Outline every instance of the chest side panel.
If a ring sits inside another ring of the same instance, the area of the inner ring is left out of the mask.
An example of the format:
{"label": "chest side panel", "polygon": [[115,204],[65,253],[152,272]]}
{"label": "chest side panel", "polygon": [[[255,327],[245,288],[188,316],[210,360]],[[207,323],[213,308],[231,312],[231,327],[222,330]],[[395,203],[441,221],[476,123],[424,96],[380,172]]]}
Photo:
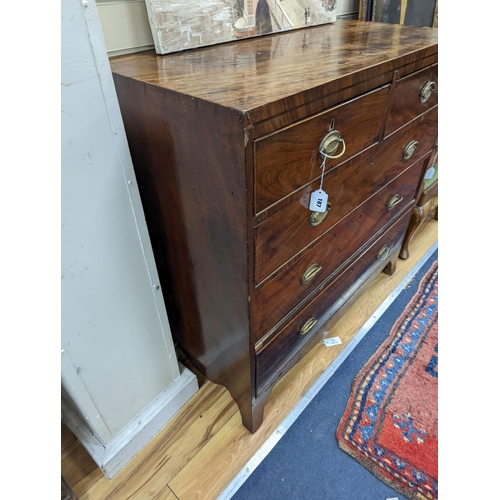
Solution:
{"label": "chest side panel", "polygon": [[173,336],[197,367],[210,378],[221,383],[235,384],[249,390],[248,315],[248,298],[244,138],[241,116],[236,112],[114,74],[115,81],[134,166],[159,271]]}

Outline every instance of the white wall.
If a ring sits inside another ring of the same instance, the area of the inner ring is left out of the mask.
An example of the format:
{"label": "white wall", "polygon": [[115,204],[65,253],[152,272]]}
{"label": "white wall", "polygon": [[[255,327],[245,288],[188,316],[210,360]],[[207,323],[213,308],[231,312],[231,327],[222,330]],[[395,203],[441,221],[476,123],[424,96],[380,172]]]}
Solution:
{"label": "white wall", "polygon": [[[140,51],[154,48],[154,44],[149,23],[145,0],[97,0],[99,17],[101,22],[108,54],[111,56]],[[357,13],[359,9],[359,0],[338,0],[337,9],[337,17],[357,18]]]}
{"label": "white wall", "polygon": [[161,292],[155,285],[159,282],[139,196],[94,0],[89,0],[87,8],[82,0],[63,0],[62,5],[62,168],[62,229],[61,293],[62,297],[62,364],[63,392],[103,444],[115,436],[180,375]]}
{"label": "white wall", "polygon": [[151,49],[154,48],[154,44],[148,18],[146,6],[144,0],[97,0],[98,12],[103,31],[105,42],[109,55],[111,56]]}
{"label": "white wall", "polygon": [[358,13],[359,9],[359,0],[338,0],[337,9],[337,16]]}

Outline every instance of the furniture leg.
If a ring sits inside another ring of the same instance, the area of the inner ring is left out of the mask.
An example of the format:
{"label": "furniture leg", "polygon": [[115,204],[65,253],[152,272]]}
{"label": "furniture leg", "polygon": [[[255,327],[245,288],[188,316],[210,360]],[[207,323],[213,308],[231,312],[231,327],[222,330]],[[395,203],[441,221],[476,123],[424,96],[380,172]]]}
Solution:
{"label": "furniture leg", "polygon": [[409,253],[408,248],[415,233],[419,228],[425,220],[430,208],[430,203],[427,203],[423,206],[415,206],[410,221],[408,228],[399,257],[403,260],[405,260],[409,257]]}
{"label": "furniture leg", "polygon": [[268,400],[269,396],[271,392],[271,387],[265,392],[260,395],[253,405],[247,404],[243,405],[239,405],[240,412],[242,417],[242,423],[244,427],[252,433],[255,433],[261,425],[263,421],[264,411],[265,406]]}
{"label": "furniture leg", "polygon": [[393,275],[396,269],[397,261],[398,257],[397,253],[396,253],[387,264],[382,271],[383,272],[391,276]]}

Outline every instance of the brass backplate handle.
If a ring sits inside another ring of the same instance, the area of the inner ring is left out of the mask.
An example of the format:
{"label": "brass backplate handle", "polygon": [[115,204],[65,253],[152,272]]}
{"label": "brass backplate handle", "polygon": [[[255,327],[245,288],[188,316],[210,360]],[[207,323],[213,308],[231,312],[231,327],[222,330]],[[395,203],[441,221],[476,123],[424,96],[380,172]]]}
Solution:
{"label": "brass backplate handle", "polygon": [[428,80],[421,88],[420,91],[420,100],[423,104],[424,103],[429,99],[435,89],[436,83],[433,81]]}
{"label": "brass backplate handle", "polygon": [[380,250],[377,255],[377,260],[382,261],[386,259],[388,257],[389,253],[389,247],[386,245],[384,245]]}
{"label": "brass backplate handle", "polygon": [[399,194],[395,194],[389,201],[387,207],[388,211],[390,211],[398,204],[402,201],[403,201],[403,197],[400,197]]}
{"label": "brass backplate handle", "polygon": [[[324,137],[320,144],[319,149],[319,153],[323,156],[330,159],[335,159],[341,157],[345,153],[346,149],[345,141],[342,138],[340,132],[336,130],[332,130]],[[342,150],[339,154],[335,155],[340,145],[342,145]]]}
{"label": "brass backplate handle", "polygon": [[323,222],[328,214],[328,213],[331,208],[331,203],[327,202],[327,208],[325,212],[316,212],[316,211],[311,213],[309,220],[310,225],[314,227],[317,226]]}
{"label": "brass backplate handle", "polygon": [[319,272],[322,268],[318,263],[314,263],[306,270],[301,279],[301,284],[305,285],[306,284],[310,282]]}
{"label": "brass backplate handle", "polygon": [[306,321],[301,328],[299,332],[299,336],[303,336],[310,332],[311,330],[316,324],[318,320],[316,318],[312,317]]}
{"label": "brass backplate handle", "polygon": [[403,153],[404,160],[408,160],[413,154],[418,146],[418,141],[412,140],[406,146]]}

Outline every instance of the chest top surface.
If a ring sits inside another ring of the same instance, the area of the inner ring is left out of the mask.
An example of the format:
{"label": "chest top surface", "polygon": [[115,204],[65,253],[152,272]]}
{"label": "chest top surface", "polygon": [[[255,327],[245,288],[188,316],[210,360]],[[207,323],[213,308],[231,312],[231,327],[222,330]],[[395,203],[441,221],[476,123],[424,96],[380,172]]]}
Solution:
{"label": "chest top surface", "polygon": [[112,71],[120,75],[244,112],[255,110],[314,88],[319,88],[331,82],[337,82],[336,90],[351,85],[354,79],[367,78],[370,71],[390,71],[418,60],[437,56],[438,30],[380,23],[344,20],[339,20],[331,24],[249,39],[168,55],[158,55],[153,51],[111,58]]}

